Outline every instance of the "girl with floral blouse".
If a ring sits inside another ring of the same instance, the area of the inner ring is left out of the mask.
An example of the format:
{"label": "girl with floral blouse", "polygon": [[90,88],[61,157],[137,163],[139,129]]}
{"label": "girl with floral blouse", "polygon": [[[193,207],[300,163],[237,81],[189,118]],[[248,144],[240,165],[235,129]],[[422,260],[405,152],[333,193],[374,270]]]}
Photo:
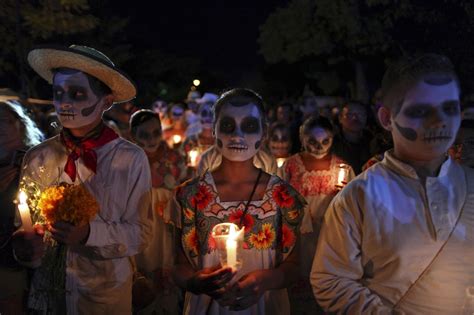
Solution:
{"label": "girl with floral blouse", "polygon": [[346,164],[349,170],[346,182],[354,178],[354,172],[347,163],[331,152],[334,132],[333,126],[327,118],[318,116],[309,116],[300,127],[300,140],[303,146],[303,151],[288,158],[283,166],[283,178],[289,182],[308,202],[301,228],[301,260],[300,279],[297,284],[290,289],[290,297],[292,312],[296,314],[314,313],[317,306],[309,281],[309,277],[318,237],[325,211],[333,197],[337,194],[341,187],[337,185],[340,164]]}
{"label": "girl with floral blouse", "polygon": [[[216,138],[216,146],[222,155],[222,163],[211,172],[207,172],[179,187],[176,194],[176,201],[181,213],[180,224],[181,231],[177,242],[177,265],[174,272],[176,283],[187,291],[184,308],[185,314],[289,314],[289,302],[286,289],[297,279],[298,269],[299,225],[305,203],[302,197],[289,185],[278,177],[264,172],[253,165],[253,158],[262,145],[265,129],[263,101],[255,92],[247,89],[233,89],[221,95],[214,108],[214,127]],[[224,222],[232,222],[245,229],[242,250],[242,266],[237,270],[220,265],[219,255],[211,231],[215,225]]]}

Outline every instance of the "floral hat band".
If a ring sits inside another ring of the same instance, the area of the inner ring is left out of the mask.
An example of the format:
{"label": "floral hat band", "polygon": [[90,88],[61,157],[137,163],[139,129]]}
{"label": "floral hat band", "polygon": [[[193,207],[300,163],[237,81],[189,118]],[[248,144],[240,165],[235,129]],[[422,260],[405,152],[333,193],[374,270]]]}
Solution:
{"label": "floral hat band", "polygon": [[27,58],[30,65],[39,75],[50,83],[52,83],[54,73],[53,70],[59,68],[68,68],[78,70],[88,74],[98,79],[110,88],[114,97],[116,103],[129,101],[136,96],[136,86],[126,74],[115,66],[113,62],[103,53],[95,49],[86,46],[72,45],[70,47],[46,46],[37,47],[30,51]]}

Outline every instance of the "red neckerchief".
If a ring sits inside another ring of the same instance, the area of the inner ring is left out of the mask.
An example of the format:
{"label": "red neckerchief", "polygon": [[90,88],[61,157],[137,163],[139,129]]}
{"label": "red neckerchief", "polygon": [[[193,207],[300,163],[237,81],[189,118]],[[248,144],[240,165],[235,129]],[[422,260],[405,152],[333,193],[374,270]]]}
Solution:
{"label": "red neckerchief", "polygon": [[77,172],[75,162],[80,156],[86,167],[95,173],[96,173],[97,163],[97,155],[94,149],[100,147],[113,140],[119,137],[112,129],[102,124],[101,124],[87,135],[82,138],[76,138],[70,134],[70,133],[67,129],[63,129],[60,134],[60,138],[62,142],[70,152],[64,169],[73,182],[75,181]]}

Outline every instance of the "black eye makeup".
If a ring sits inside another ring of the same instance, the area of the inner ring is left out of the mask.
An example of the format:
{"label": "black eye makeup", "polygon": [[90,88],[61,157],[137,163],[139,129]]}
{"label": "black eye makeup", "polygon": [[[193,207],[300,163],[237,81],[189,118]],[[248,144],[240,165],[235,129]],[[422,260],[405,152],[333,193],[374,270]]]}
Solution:
{"label": "black eye makeup", "polygon": [[236,125],[235,121],[233,118],[229,117],[223,117],[219,122],[219,131],[226,134],[231,134],[235,131]]}
{"label": "black eye makeup", "polygon": [[62,87],[57,86],[53,86],[53,99],[56,101],[62,101],[64,97],[64,95],[67,95],[68,100],[73,101],[82,101],[87,100],[87,91],[86,89],[82,87],[70,86],[66,93]]}
{"label": "black eye makeup", "polygon": [[447,115],[451,116],[455,116],[459,114],[460,112],[460,105],[458,101],[451,101],[443,103],[443,110]]}
{"label": "black eye makeup", "polygon": [[409,107],[404,110],[404,115],[410,118],[420,118],[427,117],[431,112],[431,106],[423,104],[418,104]]}
{"label": "black eye makeup", "polygon": [[260,126],[259,119],[255,117],[245,117],[241,123],[241,128],[242,132],[249,134],[255,134],[259,132],[260,130]]}

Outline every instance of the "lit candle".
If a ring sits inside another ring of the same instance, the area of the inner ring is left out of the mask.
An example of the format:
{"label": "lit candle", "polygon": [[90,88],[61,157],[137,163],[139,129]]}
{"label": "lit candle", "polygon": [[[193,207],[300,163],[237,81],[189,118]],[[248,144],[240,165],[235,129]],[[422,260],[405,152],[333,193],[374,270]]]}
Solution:
{"label": "lit candle", "polygon": [[276,160],[278,168],[281,168],[286,160],[286,158],[277,158]]}
{"label": "lit candle", "polygon": [[32,223],[30,215],[30,211],[27,202],[27,196],[25,192],[21,190],[20,191],[18,197],[18,201],[19,201],[18,205],[18,209],[20,214],[22,224],[22,228],[26,231],[31,231],[33,230]]}
{"label": "lit candle", "polygon": [[226,241],[227,262],[228,266],[234,269],[236,269],[237,265],[237,242],[236,237],[235,226],[234,225],[230,225],[228,238]]}
{"label": "lit candle", "polygon": [[180,135],[173,135],[173,140],[174,144],[176,144],[180,143],[182,138],[181,137]]}
{"label": "lit candle", "polygon": [[340,164],[339,166],[338,177],[336,186],[343,187],[347,182],[348,167],[344,164]]}
{"label": "lit candle", "polygon": [[194,149],[191,149],[188,154],[190,163],[191,168],[192,167],[196,167],[197,165],[197,159],[199,154],[198,150]]}

